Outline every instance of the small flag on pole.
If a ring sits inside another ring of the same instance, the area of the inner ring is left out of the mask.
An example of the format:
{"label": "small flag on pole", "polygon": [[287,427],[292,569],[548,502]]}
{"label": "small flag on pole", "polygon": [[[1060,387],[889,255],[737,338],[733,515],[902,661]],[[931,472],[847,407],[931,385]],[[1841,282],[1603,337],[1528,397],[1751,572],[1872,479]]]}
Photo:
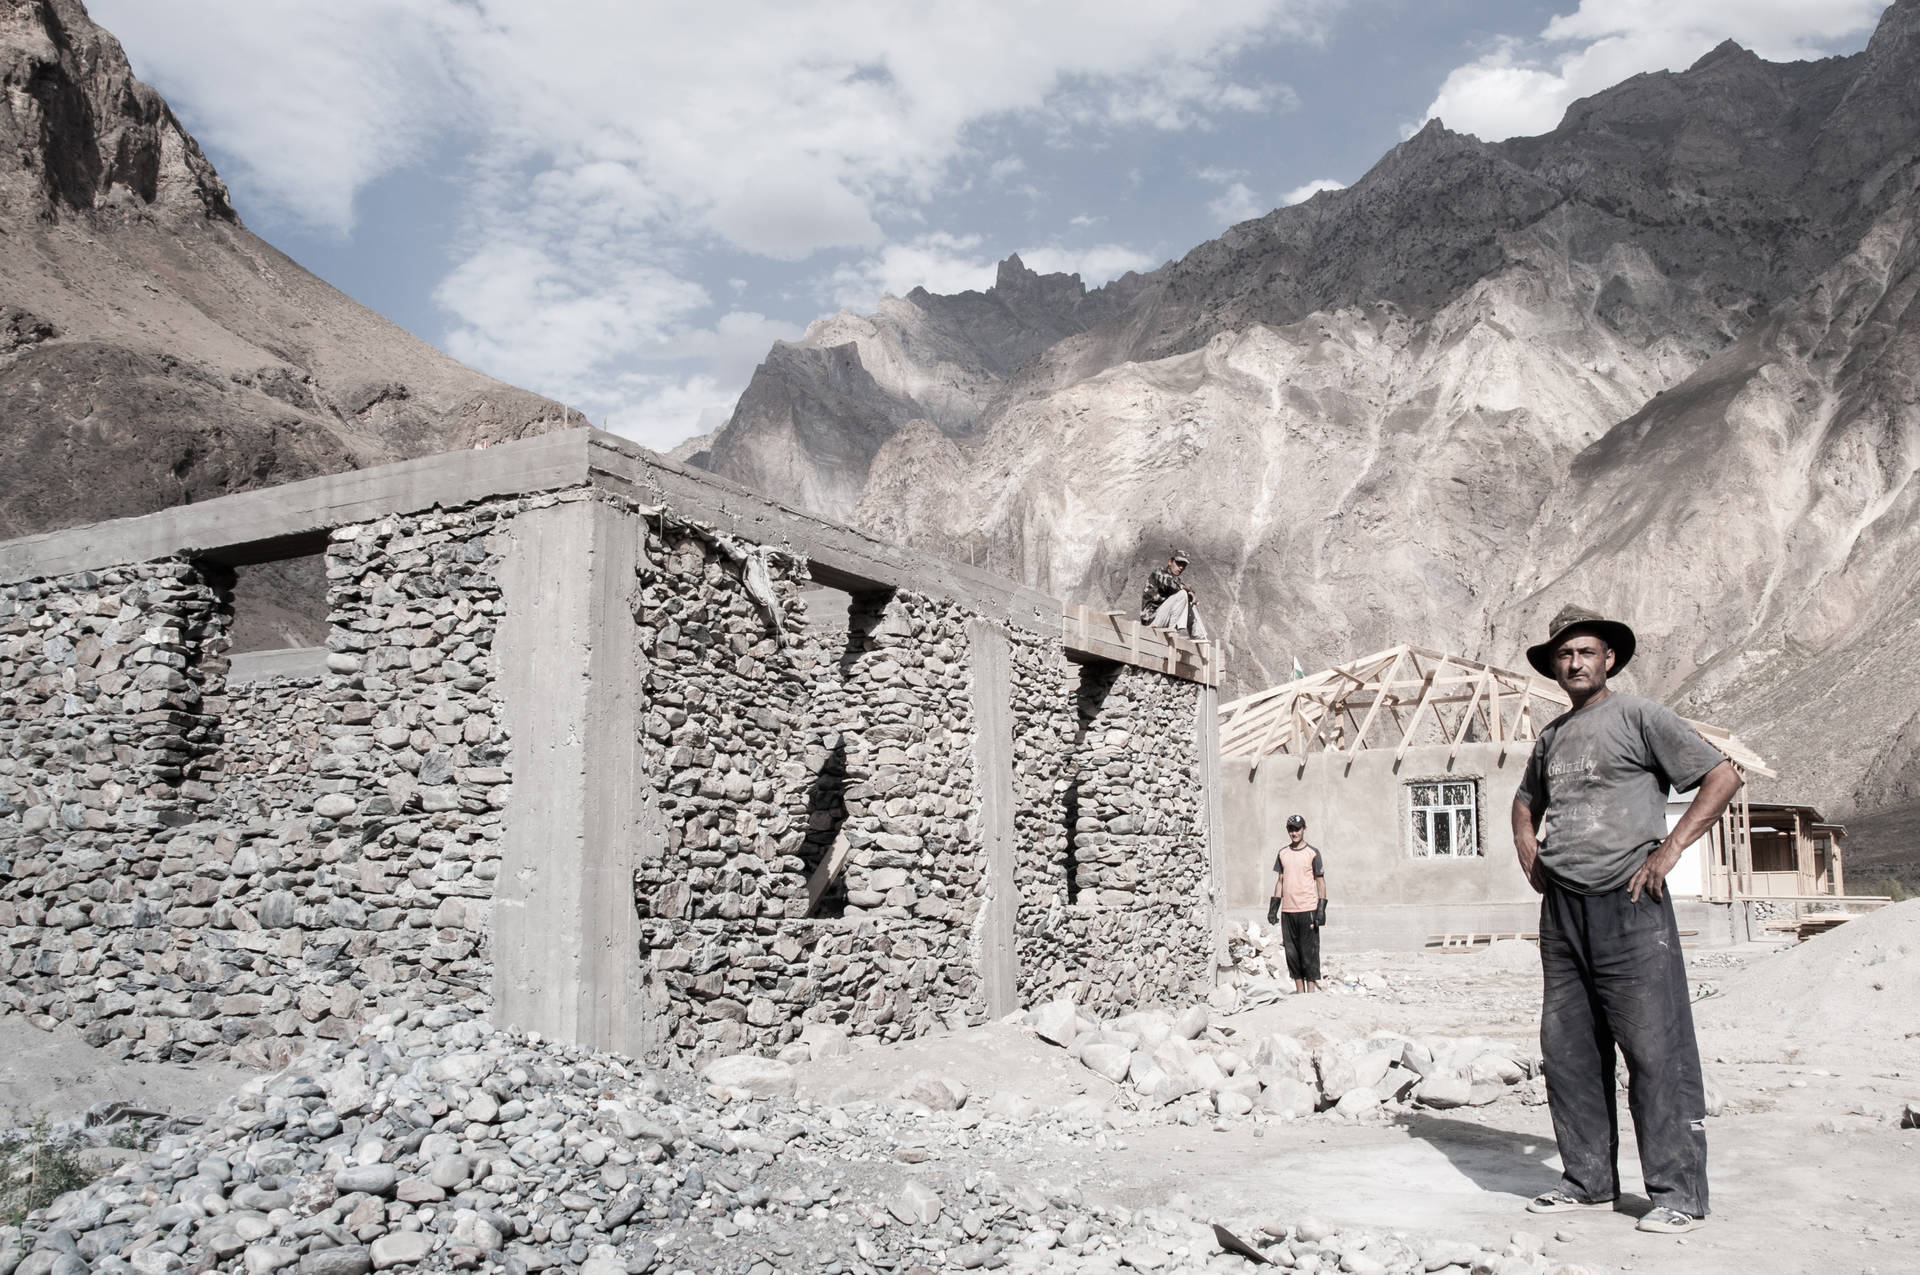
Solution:
{"label": "small flag on pole", "polygon": [[1304,678],[1304,671],[1297,657],[1295,655],[1292,659],[1292,676],[1295,680]]}

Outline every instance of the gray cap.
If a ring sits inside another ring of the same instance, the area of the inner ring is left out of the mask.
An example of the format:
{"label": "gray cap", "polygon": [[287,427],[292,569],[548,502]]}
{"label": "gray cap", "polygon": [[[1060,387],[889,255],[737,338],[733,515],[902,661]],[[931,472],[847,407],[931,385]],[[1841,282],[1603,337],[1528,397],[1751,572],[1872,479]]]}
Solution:
{"label": "gray cap", "polygon": [[1306,826],[1306,821],[1302,815],[1298,814],[1293,814],[1287,819],[1286,826],[1289,831],[1304,829]]}

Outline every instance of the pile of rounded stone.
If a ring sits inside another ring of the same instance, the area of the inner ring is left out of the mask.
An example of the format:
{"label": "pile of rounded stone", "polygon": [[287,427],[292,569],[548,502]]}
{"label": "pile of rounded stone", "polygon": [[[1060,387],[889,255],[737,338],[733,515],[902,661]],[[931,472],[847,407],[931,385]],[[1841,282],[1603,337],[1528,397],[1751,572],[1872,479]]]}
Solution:
{"label": "pile of rounded stone", "polygon": [[[1115,1123],[1144,1119],[1083,1099],[1080,1110],[1046,1113],[1013,1096],[971,1097],[954,1082],[919,1074],[893,1099],[824,1106],[795,1098],[791,1064],[743,1055],[711,1062],[700,1079],[644,1071],[625,1059],[492,1028],[479,998],[469,1005],[395,1011],[372,1020],[366,1032],[255,1082],[198,1130],[164,1138],[156,1149],[0,1234],[0,1275],[156,1275],[183,1270],[340,1275],[387,1269],[476,1270],[503,1275],[550,1269],[601,1275],[702,1271],[920,1275],[937,1270],[1110,1271],[1243,1270],[1248,1259],[1184,1201],[1141,1212],[1087,1202],[1076,1184],[1003,1180],[977,1167],[985,1159],[1021,1164],[1041,1139],[1098,1153]],[[1217,1218],[1276,1264],[1304,1272],[1581,1275],[1581,1268],[1550,1264],[1539,1243],[1518,1236],[1506,1254],[1297,1221],[1292,1225]]]}
{"label": "pile of rounded stone", "polygon": [[1545,1101],[1539,1062],[1533,1051],[1487,1038],[1412,1037],[1381,1031],[1361,1038],[1336,1039],[1316,1028],[1306,1040],[1277,1032],[1245,1041],[1212,1024],[1206,1005],[1194,1005],[1177,1015],[1141,1010],[1104,1022],[1085,1017],[1073,1001],[1061,998],[1026,1013],[1023,1020],[1042,1038],[1060,1046],[1089,1069],[1115,1083],[1122,1099],[1143,1110],[1181,1106],[1174,1114],[1192,1116],[1195,1102],[1221,1118],[1261,1113],[1284,1119],[1325,1113],[1359,1119],[1414,1105],[1439,1109],[1490,1104],[1514,1089],[1529,1104]]}

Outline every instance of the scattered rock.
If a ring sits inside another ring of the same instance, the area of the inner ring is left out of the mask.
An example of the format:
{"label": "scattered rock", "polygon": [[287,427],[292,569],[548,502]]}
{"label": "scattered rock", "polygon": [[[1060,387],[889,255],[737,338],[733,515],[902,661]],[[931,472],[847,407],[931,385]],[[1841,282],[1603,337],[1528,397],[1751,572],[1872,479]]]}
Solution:
{"label": "scattered rock", "polygon": [[942,1203],[939,1196],[919,1182],[909,1181],[891,1201],[888,1206],[890,1212],[901,1223],[909,1225],[929,1225],[938,1220],[942,1211]]}

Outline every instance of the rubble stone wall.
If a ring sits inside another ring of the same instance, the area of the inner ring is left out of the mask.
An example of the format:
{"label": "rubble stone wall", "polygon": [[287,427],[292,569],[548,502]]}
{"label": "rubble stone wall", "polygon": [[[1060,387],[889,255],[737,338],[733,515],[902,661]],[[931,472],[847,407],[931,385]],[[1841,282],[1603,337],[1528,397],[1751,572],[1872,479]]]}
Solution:
{"label": "rubble stone wall", "polygon": [[1067,943],[1071,881],[1067,816],[1068,774],[1079,729],[1076,701],[1081,666],[1067,664],[1057,643],[1035,635],[1015,633],[1011,651],[1011,687],[1013,699],[1017,914],[1014,929],[1019,972],[1018,991],[1022,1005],[1044,1002],[1087,976],[1076,966]]}
{"label": "rubble stone wall", "polygon": [[415,997],[464,997],[486,988],[487,905],[511,773],[491,687],[490,642],[501,604],[488,536],[520,506],[511,501],[342,529],[327,552],[332,616],[328,678],[225,686],[232,575],[218,567],[171,561],[10,587],[2,593],[7,657],[0,665],[5,812],[0,815],[0,919],[9,945],[8,1007],[70,1025],[116,1055],[178,1060],[234,1057],[261,1065],[287,1055],[300,1038],[341,1036],[367,1006],[400,989]]}
{"label": "rubble stone wall", "polygon": [[1073,820],[1073,900],[1054,936],[1062,968],[1080,979],[1080,1003],[1105,1011],[1173,1002],[1210,986],[1213,974],[1209,921],[1212,904],[1206,825],[1206,780],[1196,728],[1200,687],[1130,666],[1090,665],[1081,669],[1078,737],[1068,768],[1068,803]]}
{"label": "rubble stone wall", "polygon": [[[824,639],[805,622],[804,563],[761,559],[778,600],[779,634],[747,585],[751,562],[694,528],[647,535],[652,571],[635,606],[648,659],[649,765],[666,825],[666,856],[635,875],[654,1010],[670,1017],[667,1034],[678,1050],[696,1056],[790,1043],[810,1020],[893,1039],[982,1018],[970,940],[983,872],[973,775],[963,610],[909,593],[876,592],[853,599],[847,632]],[[845,860],[836,885],[809,914],[808,877],[829,856]]]}

